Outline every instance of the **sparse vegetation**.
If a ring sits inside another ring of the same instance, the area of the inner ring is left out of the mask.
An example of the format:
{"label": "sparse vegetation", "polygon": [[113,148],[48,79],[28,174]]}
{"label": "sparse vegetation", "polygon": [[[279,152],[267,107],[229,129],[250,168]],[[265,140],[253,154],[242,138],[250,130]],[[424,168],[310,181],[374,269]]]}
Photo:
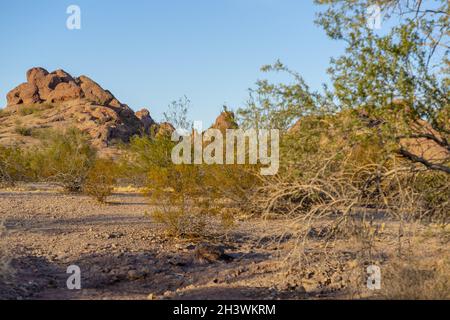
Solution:
{"label": "sparse vegetation", "polygon": [[438,261],[434,261],[431,266],[417,259],[410,261],[395,261],[384,271],[384,287],[381,292],[382,296],[387,299],[406,300],[450,300],[450,268],[449,261],[444,259]]}
{"label": "sparse vegetation", "polygon": [[54,106],[50,104],[46,103],[41,103],[43,104],[36,104],[24,105],[19,108],[18,111],[21,116],[25,116],[34,114],[38,115],[42,113],[44,111],[48,109],[54,108]]}
{"label": "sparse vegetation", "polygon": [[63,133],[53,132],[49,134],[39,147],[30,152],[30,168],[34,175],[35,179],[47,181],[61,185],[66,190],[70,192],[80,192],[87,178],[89,171],[95,162],[96,152],[90,144],[86,136],[76,129],[68,129]]}
{"label": "sparse vegetation", "polygon": [[[438,11],[430,11],[420,18],[407,16],[386,35],[377,35],[365,25],[364,11],[371,3],[364,1],[316,1],[327,5],[327,11],[319,15],[318,22],[332,39],[348,41],[347,51],[343,56],[333,60],[330,69],[332,89],[326,87],[322,93],[311,91],[300,75],[279,62],[262,68],[267,72],[285,72],[293,77],[294,82],[289,84],[274,84],[264,80],[257,83],[257,88],[252,91],[248,105],[239,111],[243,127],[278,128],[284,132],[281,145],[281,167],[277,176],[262,178],[263,183],[253,197],[253,206],[264,216],[276,215],[290,218],[285,234],[295,232],[298,242],[287,258],[289,268],[292,264],[315,265],[333,259],[343,259],[339,244],[357,242],[361,248],[357,261],[360,266],[378,262],[376,257],[381,255],[375,244],[382,241],[383,221],[375,217],[398,221],[396,252],[401,257],[413,236],[405,230],[419,221],[438,221],[446,225],[450,216],[449,189],[450,158],[448,120],[449,101],[448,88],[448,72],[441,73],[426,63],[431,59],[441,59],[441,66],[448,64],[447,52],[442,56],[437,56],[436,46],[423,46],[427,34],[440,32],[434,22],[447,23],[448,16]],[[325,248],[311,252],[310,233],[319,233]],[[404,1],[388,1],[392,4],[383,8],[393,16]],[[415,298],[419,296],[405,292],[405,296],[394,294],[392,296]],[[413,1],[407,5],[419,8],[422,1]],[[448,9],[448,3],[442,2],[442,7]]]}
{"label": "sparse vegetation", "polygon": [[0,109],[0,119],[6,117],[10,115],[10,113],[4,109]]}
{"label": "sparse vegetation", "polygon": [[28,160],[24,151],[18,147],[13,146],[11,147],[0,146],[0,184],[12,185],[16,182],[26,180],[27,174],[28,165]]}
{"label": "sparse vegetation", "polygon": [[163,114],[166,122],[171,123],[176,129],[180,130],[184,130],[191,131],[193,123],[189,120],[187,115],[190,107],[190,100],[185,96],[179,99],[172,102],[168,107],[168,111]]}
{"label": "sparse vegetation", "polygon": [[119,169],[116,163],[109,159],[100,159],[96,159],[94,163],[90,169],[84,182],[82,188],[84,193],[91,196],[101,203],[105,203],[107,198],[107,197],[111,195],[114,188],[120,175]]}
{"label": "sparse vegetation", "polygon": [[[231,225],[234,218],[229,214],[224,203],[226,199],[222,190],[227,187],[225,182],[231,178],[222,176],[223,179],[215,180],[219,171],[215,168],[205,165],[190,165],[186,164],[178,165],[173,164],[171,160],[171,151],[174,144],[168,137],[159,137],[153,138],[146,137],[134,139],[131,144],[131,149],[134,154],[133,163],[146,173],[146,192],[149,196],[152,204],[158,207],[150,214],[154,219],[164,225],[168,235],[178,237],[189,237],[194,238],[207,237],[220,230],[224,230]],[[231,183],[229,189],[236,188],[235,184]],[[215,231],[211,226],[217,221]]]}
{"label": "sparse vegetation", "polygon": [[19,126],[15,128],[15,132],[20,135],[25,136],[32,136],[32,134],[33,132],[31,128],[23,127],[24,126]]}

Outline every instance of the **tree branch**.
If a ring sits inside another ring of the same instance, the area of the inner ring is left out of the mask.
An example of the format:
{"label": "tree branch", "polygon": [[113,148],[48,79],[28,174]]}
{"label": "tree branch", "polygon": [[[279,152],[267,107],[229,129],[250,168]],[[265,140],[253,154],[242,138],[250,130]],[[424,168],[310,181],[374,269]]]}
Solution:
{"label": "tree branch", "polygon": [[444,165],[432,163],[429,161],[423,158],[413,154],[410,152],[400,147],[399,154],[402,156],[413,162],[415,162],[420,163],[424,165],[428,168],[432,170],[436,170],[446,172],[444,173],[450,174],[450,167]]}

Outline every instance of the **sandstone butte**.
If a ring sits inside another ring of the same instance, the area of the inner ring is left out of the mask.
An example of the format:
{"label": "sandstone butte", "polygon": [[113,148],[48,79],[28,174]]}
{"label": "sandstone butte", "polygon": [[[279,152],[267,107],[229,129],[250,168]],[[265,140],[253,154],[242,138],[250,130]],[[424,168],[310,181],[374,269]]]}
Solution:
{"label": "sandstone butte", "polygon": [[[33,145],[39,141],[34,135],[25,132],[36,132],[43,129],[52,129],[61,130],[71,127],[75,127],[88,134],[93,145],[101,151],[109,149],[118,141],[127,142],[133,135],[152,134],[171,134],[175,128],[169,123],[157,123],[152,119],[149,110],[145,109],[135,112],[126,104],[122,103],[109,91],[104,89],[97,83],[86,76],[74,77],[62,69],[50,72],[38,66],[27,71],[26,76],[26,81],[10,91],[7,95],[7,106],[0,112],[0,144]],[[221,128],[228,125],[225,118],[234,117],[232,113],[226,115],[222,113],[216,122]],[[18,128],[25,128],[21,132]]]}

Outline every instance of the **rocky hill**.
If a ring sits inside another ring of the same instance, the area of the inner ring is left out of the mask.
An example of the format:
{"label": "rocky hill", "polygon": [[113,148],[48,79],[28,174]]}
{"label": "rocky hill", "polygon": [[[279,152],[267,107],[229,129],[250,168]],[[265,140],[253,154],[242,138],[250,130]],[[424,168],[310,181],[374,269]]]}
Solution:
{"label": "rocky hill", "polygon": [[27,81],[19,85],[7,94],[7,107],[0,111],[0,144],[31,144],[36,142],[36,133],[44,129],[61,129],[71,127],[75,127],[87,133],[91,137],[93,145],[100,149],[111,146],[115,141],[128,141],[132,135],[150,132],[150,128],[157,131],[170,129],[171,125],[165,124],[159,125],[152,119],[148,110],[144,109],[135,113],[130,107],[116,99],[113,94],[86,76],[74,77],[62,70],[50,72],[42,68],[37,67],[29,70],[26,74]]}
{"label": "rocky hill", "polygon": [[[98,84],[86,76],[73,77],[62,69],[51,72],[39,67],[26,71],[26,82],[19,85],[7,94],[7,105],[4,109],[0,109],[0,144],[30,146],[38,144],[41,136],[45,134],[45,130],[61,130],[74,127],[86,133],[90,136],[92,144],[104,155],[114,155],[118,149],[113,147],[118,142],[127,142],[133,135],[170,135],[175,129],[171,124],[166,122],[158,123],[153,120],[149,111],[145,109],[135,112],[127,105],[122,103],[109,91],[104,89]],[[224,131],[231,128],[237,128],[234,114],[229,111],[223,111],[218,117],[212,127]]]}

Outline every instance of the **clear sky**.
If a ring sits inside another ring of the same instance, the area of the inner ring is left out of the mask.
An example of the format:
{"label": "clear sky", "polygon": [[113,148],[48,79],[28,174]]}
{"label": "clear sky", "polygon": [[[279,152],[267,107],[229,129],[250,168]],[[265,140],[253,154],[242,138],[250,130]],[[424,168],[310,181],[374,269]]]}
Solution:
{"label": "clear sky", "polygon": [[[136,110],[146,106],[156,120],[160,120],[170,102],[184,95],[192,101],[191,118],[211,123],[226,103],[232,110],[244,104],[248,96],[248,88],[253,87],[256,80],[265,77],[259,70],[262,65],[272,63],[279,59],[293,69],[301,73],[312,88],[319,88],[321,83],[327,81],[326,71],[330,57],[339,55],[342,51],[342,44],[329,40],[321,28],[313,23],[318,7],[308,0],[108,0],[17,0],[0,2],[0,106],[6,106],[6,93],[25,80],[25,71],[34,66],[41,66],[50,71],[61,68],[75,76],[85,74],[113,93],[121,101]],[[66,28],[66,9],[71,3],[81,7],[81,30],[70,30]]]}

